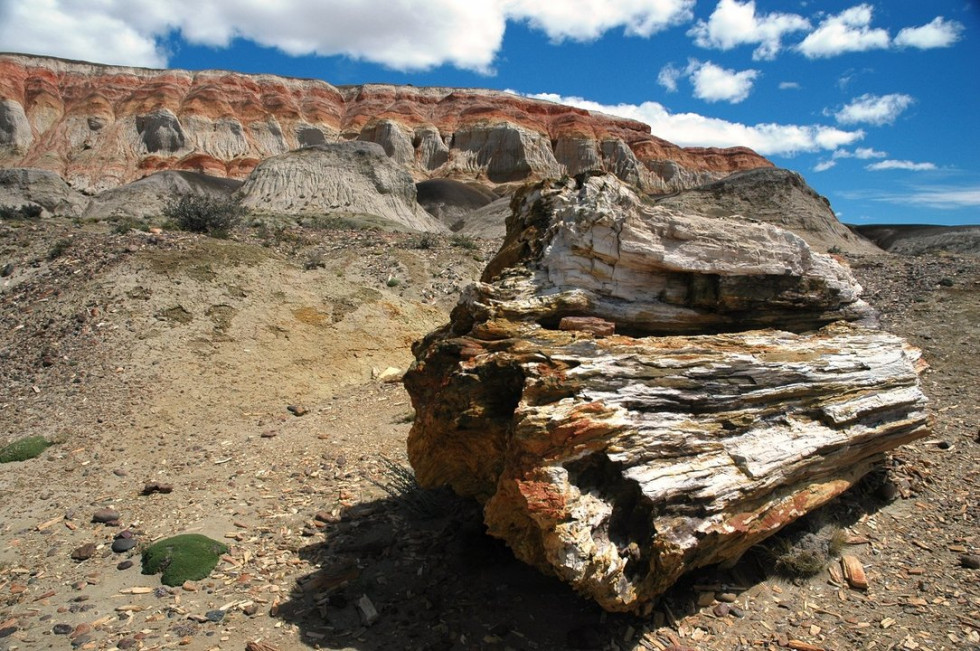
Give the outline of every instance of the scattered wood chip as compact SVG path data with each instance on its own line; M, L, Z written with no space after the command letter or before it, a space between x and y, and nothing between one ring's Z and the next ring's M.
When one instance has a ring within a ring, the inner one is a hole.
M841 565L843 570L844 576L851 588L864 591L868 589L868 580L862 564L857 557L850 555L843 555L841 558Z
M807 643L801 640L789 639L786 645L787 647L796 651L826 651L823 647Z
M278 651L277 648L267 643L259 641L251 641L246 644L246 651Z
M139 587L124 588L119 591L120 594L145 594L152 593L154 589L150 587L138 586Z

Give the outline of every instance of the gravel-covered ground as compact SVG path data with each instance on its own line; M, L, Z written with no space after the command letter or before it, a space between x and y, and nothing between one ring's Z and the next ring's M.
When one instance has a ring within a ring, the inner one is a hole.
M980 551L978 324L980 320L980 258L939 254L918 257L868 256L849 260L868 300L881 309L883 326L922 348L931 368L922 378L936 418L933 436L893 454L888 472L871 478L785 538L757 550L732 569L701 571L673 589L648 618L607 615L560 584L513 560L506 548L483 534L477 508L446 494L418 491L405 474L404 445L412 409L401 385L375 379L389 367L406 368L411 341L444 321L460 287L477 276L495 243L359 231L240 231L228 242L183 234L109 233L55 221L0 223L0 445L25 435L42 435L58 443L33 460L0 465L0 649L82 648L297 649L950 649L980 648L980 570L968 566ZM230 546L209 578L172 588L140 572L139 551L153 540L180 533L203 533ZM770 572L807 530L825 538L838 531L843 553L856 558L867 574L867 590L849 587L835 557L814 577L800 580ZM137 541L135 548L116 554L110 545L125 530ZM103 508L117 512L118 524L93 523L91 516ZM173 489L142 494L152 481Z

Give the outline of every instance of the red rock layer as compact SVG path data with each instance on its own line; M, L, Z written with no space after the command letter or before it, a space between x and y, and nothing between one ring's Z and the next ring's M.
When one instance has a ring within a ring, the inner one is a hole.
M584 169L609 168L611 153L602 146L619 140L631 150L632 174L652 188L673 189L740 170L772 166L769 161L748 149L682 148L652 135L647 124L489 90L377 85L336 87L322 81L215 71L154 70L107 66L22 55L0 55L0 113L0 125L14 125L0 129L0 167L32 167L55 171L80 189L99 190L122 184L163 169L191 170L242 179L263 159L307 144L340 139L376 139L382 136L364 136L365 129L390 120L395 129L370 131L385 134L381 143L392 156L400 155L417 178L448 176L503 182ZM559 142L586 143L587 162L569 160L567 153L554 157ZM512 170L502 169L508 159L502 156L488 166L486 160L502 149L519 162ZM472 129L503 128L503 132L473 138ZM668 161L677 164L666 175L662 168ZM621 166L622 151L615 154Z

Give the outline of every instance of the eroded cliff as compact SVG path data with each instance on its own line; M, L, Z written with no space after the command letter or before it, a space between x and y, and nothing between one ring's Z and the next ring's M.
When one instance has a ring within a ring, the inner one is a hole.
M161 170L184 170L243 180L261 160L301 147L345 140L377 142L391 158L405 165L416 180L431 178L475 179L493 185L587 171L608 171L648 192L667 192L696 186L736 171L771 166L769 161L748 149L682 148L652 135L645 124L491 90L375 85L337 87L322 81L216 71L155 70L101 65L24 55L0 54L0 167L37 168L57 173L76 189L97 193Z

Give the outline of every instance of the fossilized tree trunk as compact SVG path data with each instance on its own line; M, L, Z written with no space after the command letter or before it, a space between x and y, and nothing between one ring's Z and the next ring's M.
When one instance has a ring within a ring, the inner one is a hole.
M480 282L466 289L448 324L415 345L416 363L404 378L417 412L407 447L417 478L424 486L448 485L483 502L488 531L506 541L520 559L563 579L610 610L635 610L664 591L686 570L739 557L746 549L845 490L882 461L884 452L927 433L925 399L918 387L919 354L898 337L870 328L871 314L849 272L829 257L815 254L798 237L770 226L681 215L649 206L614 178L594 176L564 183L539 184L516 199L506 242Z

